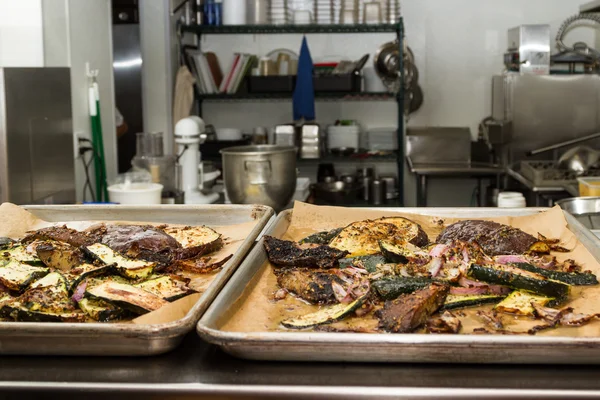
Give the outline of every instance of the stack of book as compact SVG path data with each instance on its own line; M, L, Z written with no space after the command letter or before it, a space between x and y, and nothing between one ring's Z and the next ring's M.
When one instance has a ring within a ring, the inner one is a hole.
M222 73L218 60L215 54L211 52L204 53L200 52L188 52L188 58L196 83L199 93L204 94L215 94L219 93L228 94L233 94L237 93L242 83L245 76L249 74L252 68L256 67L257 63L257 58L255 55L243 53L235 53L232 63L225 74Z

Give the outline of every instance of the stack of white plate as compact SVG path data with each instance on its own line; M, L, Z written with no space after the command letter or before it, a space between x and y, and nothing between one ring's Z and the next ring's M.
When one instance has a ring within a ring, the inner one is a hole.
M356 151L359 147L360 127L356 125L350 126L328 126L328 139L327 143L329 149L352 148Z
M387 18L387 23L397 23L401 16L400 0L387 0L387 6L386 11L388 11L384 14L384 18L388 17Z
M397 132L396 128L375 128L369 130L367 134L368 138L368 149L371 151L393 151L398 149L398 141Z
M315 22L318 24L331 24L335 22L334 15L334 4L337 2L334 0L314 0L314 8ZM337 3L339 4L339 0Z
M360 8L362 1L358 0L341 0L340 20L339 23L344 24L356 24L360 21L359 17L362 16L362 11Z
M269 16L270 16L270 23L276 25L287 24L291 22L291 18L287 2L287 0L271 0Z

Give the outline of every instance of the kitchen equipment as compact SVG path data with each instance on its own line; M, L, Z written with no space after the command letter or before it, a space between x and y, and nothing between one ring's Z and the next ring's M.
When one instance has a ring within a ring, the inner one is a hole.
M371 200L372 196L371 191L371 187L373 180L373 176L363 176L358 178L359 182L362 182L362 190L360 194L359 198L367 202Z
M575 197L573 198L569 198L557 201L556 204L575 218L582 224L596 234L600 232L600 197Z
M378 75L373 67L364 67L363 70L364 90L365 92L374 93L387 92L388 90L381 79Z
M375 179L371 181L370 190L370 203L376 205L380 205L385 203L387 195L386 182L380 179Z
M0 354L36 355L121 356L144 356L162 354L177 347L185 335L190 331L240 263L266 225L274 214L273 210L264 206L216 205L183 205L175 207L166 205L150 206L112 205L72 206L45 206L25 206L26 210L43 220L56 223L70 221L129 221L137 223L167 223L171 224L221 226L248 223L253 224L253 228L229 261L225 264L192 308L180 319L175 321L150 325L127 323L79 323L23 322L0 322Z
M581 175L587 172L591 167L595 166L600 158L600 152L597 151L587 146L577 146L567 151L559 158L558 167L561 168L567 169L574 172L578 175Z
M364 4L363 19L363 23L368 24L378 24L382 22L382 15L381 4L378 2L368 2Z
M307 10L294 10L293 13L293 23L296 25L301 25L308 24L312 23L312 16L311 11Z
M407 143L406 154L414 164L422 163L433 164L437 163L444 164L469 164L471 160L471 154L470 150L471 142L470 128L438 127L409 127L406 136Z
M242 25L246 24L247 20L246 11L246 0L222 0L223 4L222 11L223 15L222 19L223 21L223 25Z
M508 49L504 56L505 65L509 70L518 71L524 74L549 75L550 71L550 53L551 49L550 42L550 25L522 25L508 30L507 38L508 40Z
M545 160L541 161L521 161L519 164L519 172L526 178L531 181L534 186L562 186L574 183L578 177L576 173L572 171L558 169L556 166L556 162L549 160ZM589 177L600 176L600 169L596 168L592 168L584 175Z
M220 141L232 141L241 140L243 136L241 130L236 128L217 128L215 131L217 139Z
M229 198L234 204L263 204L272 207L276 210L280 211L288 204L294 193L296 184L296 148L291 146L262 145L264 146L243 146L227 148L221 151L223 164L223 173L226 190Z
M133 173L126 173L119 176L117 180L122 182L113 184L108 187L109 197L109 201L112 203L132 205L134 204L143 205L156 205L161 204L161 193L163 189L163 185L157 183L147 182L139 182L134 179L123 177Z
M351 204L355 202L361 191L362 187L355 183L348 183L341 181L334 181L336 182L324 183L318 183L314 185L314 190L315 198L334 205L347 204Z
M504 208L526 208L526 202L525 198L522 193L516 192L500 192L497 197L497 207Z
M358 125L344 126L336 125L332 125L327 128L327 145L328 149L343 148L349 148L358 149L359 147L360 128Z
M237 357L256 360L299 361L349 361L362 363L369 362L442 363L513 364L532 363L553 365L558 363L595 364L600 361L600 337L550 337L495 335L378 334L300 331L292 332L234 332L225 330L224 326L231 316L232 305L243 307L248 305L237 300L245 299L254 286L248 282L253 282L270 267L262 239L247 257L243 264L198 323L197 328L198 334L205 340L221 347L224 351ZM520 209L458 208L450 209L428 208L402 208L404 214L417 214L448 218L473 219L529 215L534 215L546 209L534 208ZM571 215L565 214L569 228L596 259L600 261L600 250L597 239ZM285 210L264 233L276 237L282 237L288 229L292 216L292 210Z
M301 140L300 157L304 159L316 159L320 157L321 142L320 137L320 130L319 125L313 124L304 124L301 128Z
M69 68L0 68L0 202L12 202L18 204L53 203L62 204L75 203L75 158L84 157L88 161L91 153L81 156L75 149L79 148L79 143L75 143L72 122L71 93L71 77Z
M397 91L400 80L400 72L399 68L400 62L400 50L398 41L391 41L385 43L379 47L374 58L374 69L386 87L391 91Z
M341 176L339 180L343 182L348 185L351 185L355 183L356 181L356 177L353 175L347 174L345 174Z
M330 163L319 163L318 167L317 176L317 182L324 182L326 177L330 177L334 178L335 176L335 172L334 165Z
M184 192L184 198L185 204L206 204L216 202L219 198L218 193L204 193L200 191L199 187L201 183L198 172L201 157L200 156L199 146L205 141L206 137L204 134L204 121L200 118L195 116L185 118L176 123L174 134L175 142L178 146L177 152L178 156L178 163L182 166L181 183L181 188Z
M325 176L324 178L323 176L322 182L327 183L332 183L336 182L336 178L333 176Z
M394 199L397 197L397 180L395 176L381 176L378 178L384 182L385 182L386 188L386 198L387 200Z
M279 125L275 127L275 140L274 144L281 146L295 146L296 142L296 130L294 125Z
M269 0L247 0L247 24L256 24L260 25L269 23Z
M398 149L398 139L397 130L394 126L394 128L376 128L370 129L367 133L368 149L371 151L394 151Z
M592 196L600 196L600 177L578 177L577 179L579 187L579 194L581 197Z
M375 175L375 169L372 167L358 167L356 170L356 174L359 178L362 177L374 177Z
M337 148L330 148L329 151L332 155L342 157L346 157L355 153L356 152L356 148L350 147L341 147Z

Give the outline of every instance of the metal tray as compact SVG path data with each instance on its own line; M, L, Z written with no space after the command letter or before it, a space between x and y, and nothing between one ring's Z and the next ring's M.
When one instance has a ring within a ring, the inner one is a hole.
M225 320L228 309L243 293L248 282L266 266L267 257L261 239L198 323L197 332L205 340L219 346L228 353L241 358L267 360L308 361L398 362L481 363L600 364L600 333L598 338L543 337L528 336L472 335L382 334L308 332L232 332L219 330ZM542 208L517 209L481 208L404 208L387 210L459 218L470 218L511 215L529 215L545 209ZM595 257L600 260L600 240L569 214L565 213L569 228ZM285 233L290 223L291 210L280 214L265 234L280 237Z
M128 356L155 355L167 352L178 346L185 334L192 330L195 324L241 262L267 224L274 214L274 210L267 206L237 205L142 206L24 206L27 210L42 219L51 222L83 221L87 220L147 222L196 225L221 226L256 221L256 225L244 242L216 276L213 281L194 306L182 319L169 323L142 325L137 325L126 323L41 323L23 322L0 322L0 354L39 355L109 355Z

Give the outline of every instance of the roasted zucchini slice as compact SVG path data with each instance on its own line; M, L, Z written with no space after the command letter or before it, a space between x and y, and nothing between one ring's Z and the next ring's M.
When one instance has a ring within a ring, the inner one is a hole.
M371 285L380 298L387 300L391 300L395 299L401 295L411 293L429 286L433 283L433 280L422 277L398 277L396 278L389 278L377 280L371 283Z
M556 299L542 296L539 296L529 292L518 290L510 293L504 300L497 304L494 308L496 311L521 315L527 315L529 316L534 315L535 310L531 303L534 303L540 306L545 306Z
M36 266L43 266L41 260L35 255L28 252L26 246L17 245L12 247L0 250L0 258L6 260L10 261L14 261L28 264Z
M40 267L14 261L11 261L0 267L0 283L10 290L18 292L22 292L34 281L44 276L49 273L49 269L45 267Z
M328 246L343 251L349 251L348 257L365 256L380 253L379 240L386 240L392 238L396 238L397 229L395 225L388 223L378 222L370 220L366 220L353 223L346 227L336 236L332 240Z
M72 269L67 273L66 272L66 277L69 282L69 290L72 291L85 279L95 277L112 274L114 271L114 265L101 264L97 265L98 264L83 263Z
M340 233L343 228L337 228L332 230L319 232L308 236L300 240L300 244L310 243L311 244L323 244L321 245L327 244L336 236Z
M525 263L513 263L513 265L521 269L541 275L547 278L573 285L595 285L599 283L596 276L591 273L573 273L558 271L556 271L540 268L531 264Z
M347 304L340 303L335 305L323 307L318 311L295 318L285 320L280 323L285 327L292 329L302 329L334 322L342 319L350 315L364 303L366 296L363 296Z
M135 285L134 286L156 295L168 301L173 301L195 292L195 291L188 287L186 283L182 279L175 276L160 276Z
M189 226L185 227L168 227L163 229L164 232L175 239L183 248L179 251L179 259L186 259L208 254L219 250L223 245L221 234L206 226Z
M448 295L441 309L443 310L447 310L470 307L474 307L488 304L492 304L497 303L507 297L503 295L498 295L490 294L488 295Z
M100 322L106 322L121 319L128 313L126 311L102 300L98 299L84 298L78 302L80 309L90 318Z
M373 273L377 271L377 266L383 264L388 264L384 256L380 254L373 254L375 255L353 257L351 258L344 258L339 260L339 264L341 268L345 268L351 266L361 267L365 269L370 273Z
M569 292L570 286L560 281L549 279L542 275L524 270L513 266L505 265L482 265L472 264L468 270L468 275L471 277L481 281L508 286L514 289L523 289L538 294L559 299L563 299L567 297Z
M48 287L52 287L58 290L63 290L65 293L68 292L68 284L66 278L61 274L57 272L53 272L48 274L42 278L34 282L30 286L30 288Z
M408 242L416 246L421 247L425 246L430 242L427 235L420 225L406 218L400 217L385 217L375 221L378 222L389 223L394 225L397 229L399 234Z
M0 250L8 249L9 248L13 246L16 242L16 241L10 238L6 237L0 237Z
M115 271L126 278L133 279L147 279L153 272L158 263L141 260L132 259L121 255L105 245L98 243L85 247L85 250L97 259L101 261L105 264L114 266Z
M148 312L156 310L169 303L158 296L140 288L130 285L108 280L100 284L87 289L84 296L87 298L103 300L118 307L131 311L136 314L144 314Z
M47 241L38 244L35 246L35 250L39 258L46 266L63 271L68 271L84 262L84 257L83 252L79 249L64 242L52 241Z
M404 264L417 261L418 262L427 263L431 258L427 252L422 251L417 247L408 242L395 244L385 240L381 240L379 243L380 248L383 255L389 262Z

